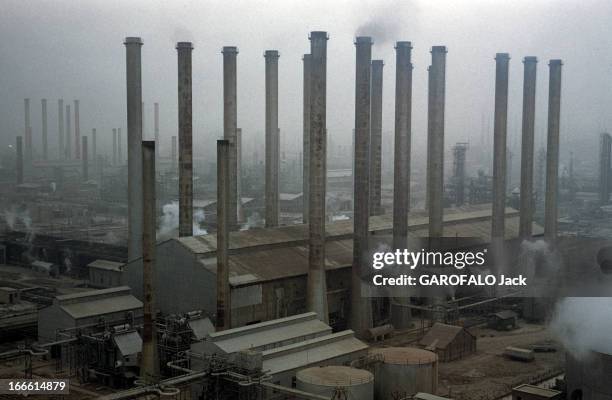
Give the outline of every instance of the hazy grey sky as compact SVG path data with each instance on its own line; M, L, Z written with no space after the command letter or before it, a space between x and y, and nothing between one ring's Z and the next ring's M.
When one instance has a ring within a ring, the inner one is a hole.
M0 129L3 144L14 143L14 136L23 133L23 97L31 98L35 145L40 137L40 98L48 98L50 150L54 155L57 138L57 99L81 100L81 134L88 135L92 127L98 128L101 145L110 139L112 126L125 126L125 50L122 43L125 36L143 37L143 88L147 134L152 134L153 102L160 102L161 115L162 153L167 151L170 136L176 133L176 41L193 41L194 125L195 157L208 154L222 130L222 46L238 45L238 118L246 142L263 139L264 119L264 49L280 50L280 126L285 144L301 145L302 54L309 51L308 33L313 30L328 30L328 129L334 140L348 140L354 123L354 34L371 34L374 38L373 57L385 59L384 131L393 131L394 41L407 40L413 41L413 126L415 151L424 142L426 121L426 73L432 44L448 46L447 69L446 126L448 148L458 139L480 143L482 122L492 119L495 52L508 52L511 56L509 131L511 138L519 134L522 102L522 58L530 54L539 57L536 130L540 136L546 127L549 58L563 58L562 127L562 154L572 146L569 136L580 137L579 142L595 140L600 129L612 129L612 99L610 77L612 70L612 2L605 0L496 0L301 1L275 0L270 1L34 0L0 0Z

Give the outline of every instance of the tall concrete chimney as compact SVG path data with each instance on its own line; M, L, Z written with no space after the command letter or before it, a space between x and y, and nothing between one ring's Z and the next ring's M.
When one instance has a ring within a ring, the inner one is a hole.
M80 153L81 149L80 140L80 123L79 104L79 100L74 100L74 106L75 128L75 157L76 159L80 159Z
M58 99L58 137L59 143L58 141L59 146L58 151L58 159L60 160L65 158L65 154L64 151L65 147L64 140L64 107L62 99Z
M316 313L320 320L328 322L328 310L325 259L325 231L326 209L326 138L327 134L326 123L326 83L327 47L327 32L315 31L310 33L311 54L305 62L305 66L308 70L307 80L309 84L308 93L309 120L308 127L309 160L305 162L309 165L308 172L309 180L308 184L309 190L308 204L309 254L309 264L307 290L307 309Z
M610 192L611 176L610 176L612 166L611 163L612 137L607 133L602 133L600 136L599 179L599 199L601 204L604 205L609 202Z
M88 166L89 168L88 161L89 163L88 156L88 140L87 136L83 136L82 139L82 152L81 156L82 162L82 178L83 182L85 182L89 179L88 174Z
M116 166L118 161L117 156L117 132L116 128L113 128L113 157L112 162L113 160L113 166Z
M355 134L354 169L354 209L353 224L354 228L353 245L351 327L358 337L363 338L368 330L372 325L371 299L362 297L361 293L362 277L369 272L368 248L369 232L369 161L370 153L371 69L371 52L372 42L371 37L359 36L355 40L356 50Z
M42 112L42 130L43 160L47 161L48 157L48 140L47 136L48 132L47 127L47 102L46 98L41 100Z
M396 44L396 62L395 115L394 174L393 209L393 249L403 249L407 247L408 229L408 213L410 206L410 170L411 148L411 119L412 97L412 83L411 42L399 40ZM393 324L396 328L401 329L410 327L411 321L411 310L404 304L410 302L410 298L396 298L391 301L391 313Z
M142 111L141 50L143 43L140 37L126 37L124 44L126 48L126 76L127 98L127 125L128 147L128 261L142 256L143 224L143 182L142 139Z
M237 199L241 199L237 203L237 212L238 216L237 218L238 222L244 221L245 217L244 212L241 201L242 197L242 186L241 188L242 180L242 129L237 127L236 134L236 155L237 153L236 162L236 167L237 195Z
M383 70L384 64L383 60L373 60L371 63L371 127L370 152L370 215L379 215L383 213L381 200L382 166L381 162L382 156L382 117L383 95Z
M122 147L123 149L123 143L124 143L122 139L121 128L117 128L117 133L118 153L118 163L123 166L123 160L124 162ZM128 134L128 158L129 156L129 132Z
M24 164L23 147L23 143L22 136L17 136L16 139L16 184L22 184L24 176Z
M173 167L174 170L176 168L177 158L177 136L172 136L171 139L171 159Z
M143 319L142 342L141 377L146 381L151 382L156 380L158 375L158 368L155 323L154 273L156 266L156 216L155 165L155 141L142 141L141 149L142 171L141 179L143 192L141 202L142 213L141 218L143 222L141 249L143 264Z
M97 141L96 128L92 128L92 159L94 163L94 168L97 169Z
M469 145L466 143L457 143L453 149L454 161L453 170L454 192L455 197L454 201L456 206L462 206L465 201L465 169L467 146Z
M506 153L507 131L508 85L509 61L509 54L505 53L497 53L495 58L496 62L495 93L494 130L494 151L493 174L493 194L492 217L492 230L491 234L492 240L504 240L505 230L505 210L507 157Z
M71 108L68 103L66 106L66 120L65 125L66 129L65 140L65 159L72 159L72 144L71 115Z
M231 327L231 303L229 281L229 258L228 254L229 244L229 216L230 182L229 178L230 168L230 160L231 144L229 140L218 140L217 143L217 282L216 286L217 290L217 301L216 324L217 331L228 329Z
M444 124L445 102L445 78L446 56L447 51L445 46L434 46L431 51L432 55L432 63L429 69L429 94L428 117L428 149L427 172L427 199L429 215L429 238L440 238L443 234L443 194L444 186L443 182L444 156Z
M265 59L265 124L266 130L265 149L266 153L265 170L266 177L265 182L265 205L266 215L265 220L266 227L275 227L279 225L279 191L280 141L278 123L278 63L279 53L275 50L267 50L264 55Z
M302 185L303 191L302 195L303 203L303 223L308 223L309 219L309 215L308 211L309 207L309 183L310 179L309 174L310 152L310 89L311 83L310 79L312 56L309 54L304 54L303 59L303 133L302 166L303 172L302 176L303 180Z
M25 115L25 160L29 163L33 160L32 138L32 133L30 115L30 98L24 99Z
M159 103L155 102L157 103L154 103L154 134L156 146L156 160L159 160L160 143L159 132Z
M549 84L548 117L547 148L546 157L546 181L544 234L546 239L552 241L556 239L557 235L558 201L557 199L558 193L558 176L559 154L560 109L561 103L561 78L562 60L554 59L549 61Z
M191 42L178 42L176 46L178 54L178 116L179 126L178 130L179 134L179 236L193 236L193 176L192 153L192 53L193 47Z
M236 229L237 223L237 205L239 200L237 197L237 160L236 137L237 125L237 57L238 51L237 47L231 46L227 46L222 49L223 59L223 85L224 107L224 138L230 142L230 161L229 165L230 171L229 177L230 181L230 190L229 221L230 229Z
M537 69L537 57L532 56L524 57L523 108L522 123L521 160L520 206L519 236L523 239L531 238L532 234L533 214L534 198L533 193L534 171L534 136L535 114L536 79Z

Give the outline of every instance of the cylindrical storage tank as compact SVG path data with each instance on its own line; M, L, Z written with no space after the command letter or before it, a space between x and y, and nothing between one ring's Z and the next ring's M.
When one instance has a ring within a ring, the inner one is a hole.
M421 349L405 347L389 347L385 348L371 349L370 356L376 361L375 366L375 399L382 399L403 398L422 392L436 394L438 381L438 357L435 353Z
M600 352L592 351L587 354L579 358L575 357L568 353L566 357L566 366L565 379L567 387L567 400L612 400L612 367L612 354Z
M373 374L366 370L359 369L343 366L325 366L323 367L315 367L302 370L296 373L297 389L307 392L332 398L337 389L344 390L346 394L346 398L353 400L372 400L374 389L374 378Z

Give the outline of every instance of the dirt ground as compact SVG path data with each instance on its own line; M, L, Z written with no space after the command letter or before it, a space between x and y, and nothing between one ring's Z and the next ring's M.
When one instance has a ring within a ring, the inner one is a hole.
M553 341L553 337L543 325L528 324L521 321L518 329L506 332L501 332L484 328L472 328L468 330L477 337L477 352L463 359L439 364L439 375L438 394L458 400L478 400L497 399L511 392L512 388L520 384L539 382L551 376L560 374L564 366L565 357L562 347L557 344L557 351L548 353L534 353L536 359L531 362L516 361L505 358L502 354L507 346L527 348L531 345Z

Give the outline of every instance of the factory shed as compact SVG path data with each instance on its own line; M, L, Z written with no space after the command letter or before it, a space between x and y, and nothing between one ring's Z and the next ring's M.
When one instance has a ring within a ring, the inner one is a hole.
M517 314L513 311L509 310L505 310L490 315L488 318L487 324L489 328L497 330L509 330L516 329L518 325L518 318Z
M92 262L87 265L90 286L96 288L108 288L121 286L121 279L124 263L115 262L107 260L98 259Z
M123 320L128 316L137 324L142 318L142 302L132 295L129 287L122 287L94 290L74 294L58 296L54 299L53 304L39 311L38 320L38 328L39 342L56 341L58 332L62 330L90 326L101 323L110 325L119 320Z
M263 351L276 348L330 334L332 330L330 326L317 319L316 313L310 312L283 318L217 332L210 332L203 341L192 344L192 351L206 354L229 355L242 350L256 350Z
M353 331L347 330L273 349L263 351L263 370L274 376L274 383L291 387L297 371L306 368L313 366L340 365L348 365L354 360L367 355L368 345L356 338Z
M527 384L523 384L512 389L512 400L559 400L564 398L563 392L557 390L545 388L537 386Z
M435 323L432 327L419 342L420 346L427 350L434 352L438 355L440 361L446 362L462 358L476 352L476 337L469 332L463 327L439 323Z

